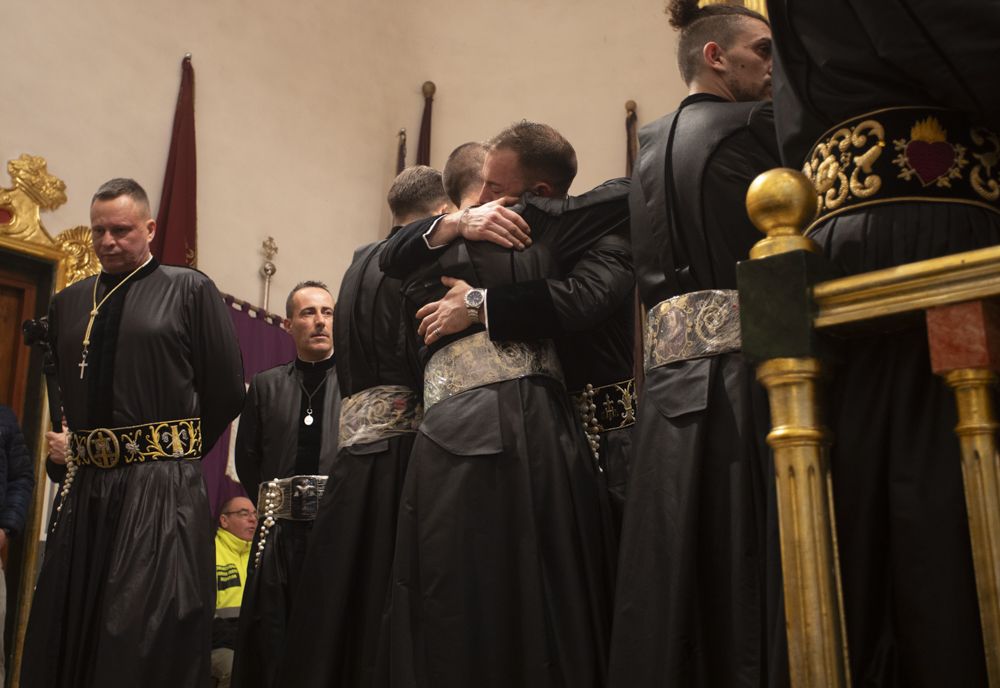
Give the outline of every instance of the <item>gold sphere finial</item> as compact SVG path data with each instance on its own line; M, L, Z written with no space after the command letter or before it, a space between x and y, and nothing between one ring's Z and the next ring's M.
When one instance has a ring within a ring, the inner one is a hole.
M768 237L754 245L750 255L753 259L800 249L818 251L815 243L800 234L817 213L817 196L812 182L801 172L787 168L776 168L760 174L751 184L746 194L746 206L751 222Z
M433 97L436 91L436 85L431 81L425 81L422 86L423 94L425 98L429 98Z

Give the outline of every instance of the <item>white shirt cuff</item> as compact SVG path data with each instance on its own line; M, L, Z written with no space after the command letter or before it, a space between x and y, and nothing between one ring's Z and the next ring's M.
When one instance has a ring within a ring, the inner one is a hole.
M488 309L488 289L483 289L484 296L483 309L483 313L484 325L486 329L487 335L489 332Z
M429 229L422 235L426 245L429 250L439 250L445 248L448 244L443 244L439 246L432 246L430 243L430 236L444 216L443 214L434 221Z

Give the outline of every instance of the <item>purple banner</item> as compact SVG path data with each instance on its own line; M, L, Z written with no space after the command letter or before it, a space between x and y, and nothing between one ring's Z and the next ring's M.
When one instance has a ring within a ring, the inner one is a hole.
M280 317L263 311L229 295L224 295L225 302L231 306L230 312L242 352L245 382L248 384L252 377L262 371L294 359L295 347L292 338L281 327ZM239 418L222 435L214 447L201 461L212 514L216 520L223 503L235 496L246 496L242 486L226 473L235 440L235 431ZM256 502L256 494L250 497Z

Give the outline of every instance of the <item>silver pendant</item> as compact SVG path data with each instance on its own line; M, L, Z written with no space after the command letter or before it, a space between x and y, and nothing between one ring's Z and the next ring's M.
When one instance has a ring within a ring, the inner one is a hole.
M312 415L307 413L308 414L304 417L303 421L306 426L310 426L314 423L314 419Z

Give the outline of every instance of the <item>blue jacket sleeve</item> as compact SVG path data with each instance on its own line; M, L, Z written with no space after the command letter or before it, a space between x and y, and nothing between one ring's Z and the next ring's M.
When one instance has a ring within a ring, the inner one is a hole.
M0 459L3 463L6 475L6 482L2 505L0 509L0 528L10 531L12 535L18 535L23 532L27 510L30 503L35 482L32 461L13 412L5 407L0 407Z

